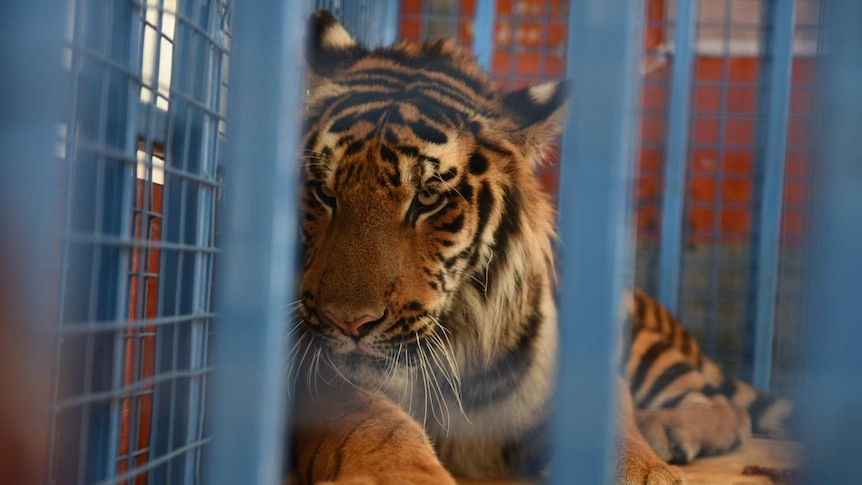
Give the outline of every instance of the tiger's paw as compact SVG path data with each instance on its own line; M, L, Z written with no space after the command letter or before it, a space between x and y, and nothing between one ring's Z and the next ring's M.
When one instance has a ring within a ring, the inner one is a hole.
M660 460L643 439L639 437L632 439L624 437L617 465L617 485L685 485L686 483L681 471L676 467L668 464Z
M315 485L439 485L456 485L455 481L442 467L439 471L419 472L394 472L370 475L358 475L345 477L331 481L319 482Z
M697 404L680 408L649 411L638 411L636 414L638 425L643 435L660 458L670 463L685 464L700 456L715 455L731 451L745 442L751 436L751 424L747 411L734 406L721 396L712 399L709 403Z
M625 476L621 476L619 480L619 485L685 485L685 480L680 470L676 467L658 461L650 464L644 464L627 470Z

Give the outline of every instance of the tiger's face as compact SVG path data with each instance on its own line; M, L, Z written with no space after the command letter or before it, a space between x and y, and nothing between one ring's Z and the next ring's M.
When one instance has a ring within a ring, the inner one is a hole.
M526 244L514 250L514 239L530 228L529 218L548 219L548 205L538 189L533 171L544 145L558 128L558 114L566 96L556 83L502 95L472 60L449 43L420 45L402 44L392 49L369 52L357 45L342 27L326 12L317 12L309 25L308 63L312 74L302 158L303 176L302 232L304 255L301 285L303 336L318 341L342 371L370 382L385 377L392 367L421 364L423 347L448 345L460 333L479 332L465 327L459 308L464 298L475 297L491 300L489 292L501 299L517 285L490 285L488 274L506 271L500 264L520 264L516 256L527 251Z

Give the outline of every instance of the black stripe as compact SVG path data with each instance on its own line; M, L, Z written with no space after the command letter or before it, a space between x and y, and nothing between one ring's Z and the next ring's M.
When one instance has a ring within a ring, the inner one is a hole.
M643 355L640 360L634 376L631 380L630 384L630 388L633 395L637 393L642 385L647 373L658 357L670 348L670 346L667 342L661 341L657 341L651 345Z
M443 232L456 233L460 231L463 227L464 223L464 218L463 214L456 216L456 218L450 222L436 227L436 229Z
M314 468L317 456L319 453L321 448L325 441L324 439L320 439L315 448L313 452L306 471L306 483L310 484L317 483L314 479Z
M475 152L470 155L469 162L469 171L474 175L480 175L485 173L488 167L488 160L485 156L478 152Z
M347 88L370 87L380 87L395 90L399 90L404 88L404 84L402 80L392 76L381 76L374 74L370 74L365 71L358 71L347 79L339 80L338 84Z
M352 114L348 114L334 121L330 126L328 130L331 133L340 133L348 130L355 125L357 120Z
M388 163L393 164L397 169L398 165L398 157L396 153L385 145L380 145L380 151L381 159Z
M495 231L494 236L495 257L492 261L492 274L497 273L499 268L505 265L508 259L508 246L511 239L516 237L521 231L522 196L517 189L508 188L503 191L503 200L504 208L499 225ZM492 292L494 287L498 287L502 283L502 279L492 279Z
M682 340L680 348L681 352L688 356L692 350L693 337L683 328L681 331L682 335Z
M353 155L359 152L364 146L365 142L361 140L357 140L348 145L344 153L344 157L348 157Z
M419 157L419 150L417 147L405 145L397 145L395 148L396 150L406 156L411 157Z
M468 204L472 204L473 200L473 187L468 181L466 177L461 179L461 180L457 188L457 192Z
M475 102L474 97L478 94L474 91L466 91L458 86L453 84L448 84L445 79L436 78L422 71L414 71L414 73L405 77L405 80L408 84L410 89L417 90L431 90L436 93L446 96L467 107L472 106Z
M352 91L336 97L330 104L324 106L325 112L328 116L346 114L347 110L372 103L391 103L392 97L392 92L387 92L375 91L359 92Z
M421 118L411 123L408 126L418 137L428 142L436 144L444 144L449 140L445 133L431 126Z
M357 113L356 122L364 121L368 122L376 126L380 124L381 120L393 111L397 111L394 106L386 106L381 108L371 109L361 113Z
M661 408L666 409L670 409L677 408L680 404L691 392L685 392L680 395L674 398L668 400L664 402L661 406Z
M360 81L364 79L374 80L375 81L384 79L392 83L405 84L408 80L400 73L394 72L387 68L366 68L349 73L345 78L349 81Z
M718 390L729 399L733 398L737 391L737 386L735 380L731 378L725 378L721 384Z
M542 292L541 280L536 279L528 290L529 306L533 311L523 323L519 338L514 347L504 354L490 366L470 375L465 376L462 380L462 402L466 410L477 410L490 404L504 400L518 389L518 383L522 382L524 374L528 371L533 361L535 350L533 345L539 328L545 317L541 314L540 305Z
M643 327L631 326L631 330L630 339L624 343L620 357L619 362L620 368L621 366L620 372L624 374L628 363L631 356L632 345L635 341L640 333Z
M477 198L478 212L478 218L477 231L472 246L477 248L477 243L481 238L489 220L494 203L494 199L491 191L490 184L486 181L482 181Z
M707 384L701 390L702 393L707 397L712 397L716 395L721 394L721 392L720 388Z
M673 382L684 375L695 371L690 365L684 362L678 362L665 369L661 374L654 382L647 394L639 401L639 407L647 408L655 398Z
M458 172L456 168L451 168L451 169L441 174L439 174L439 179L443 182L447 182L452 179L456 176Z
M748 407L748 411L755 429L758 429L757 422L763 413L769 409L777 400L776 398L767 394L760 392L758 392L756 397Z
M416 95L410 96L404 96L403 102L407 103L415 107L420 114L422 116L449 127L459 127L463 125L465 118L470 114L455 106L451 105L448 100L435 99L427 96L423 93L416 93ZM398 101L403 101L399 98Z
M438 46L432 44L423 46L423 50L419 56L414 56L398 50L377 50L373 52L373 56L392 60L406 67L429 72L438 72L457 82L461 82L478 95L489 92L489 86L487 82L467 74L453 64L451 56L442 53Z
M364 422L360 421L355 424L345 436L336 449L335 458L335 466L332 475L325 480L336 480L340 474L343 460L343 448Z
M508 157L513 157L514 153L500 146L495 143L483 138L477 137L477 141L482 147L486 149Z
M393 71L389 68L373 68L357 71L357 75L366 74L380 79L385 76L393 82L384 86L394 89L409 89L414 92L420 89L424 91L428 90L440 95L448 97L468 108L476 102L470 97L476 93L468 93L453 85L446 85L445 81L426 74L421 71L414 71L410 73L396 72L393 78Z

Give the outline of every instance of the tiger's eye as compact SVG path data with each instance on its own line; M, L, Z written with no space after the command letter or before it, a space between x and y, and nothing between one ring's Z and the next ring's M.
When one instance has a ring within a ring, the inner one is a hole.
M335 195L331 188L324 184L319 184L318 189L323 196L327 198L335 198Z
M333 209L335 208L336 202L336 197L334 191L323 183L319 183L312 186L312 192L315 198L321 203Z
M440 192L432 191L424 191L418 193L416 197L417 202L421 205L426 206L432 206L436 204L440 199L442 195Z

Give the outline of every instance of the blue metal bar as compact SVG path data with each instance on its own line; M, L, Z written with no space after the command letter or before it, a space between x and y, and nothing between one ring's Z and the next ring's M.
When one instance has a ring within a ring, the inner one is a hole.
M206 353L201 349L208 320L195 315L200 309L195 304L200 292L202 262L211 258L211 254L196 251L197 248L211 249L211 245L205 244L210 236L211 228L200 227L200 222L208 217L207 205L212 206L212 186L201 184L197 181L173 176L170 170L165 173L162 230L162 240L186 245L192 251L164 251L161 255L163 265L160 274L160 316L175 317L177 324L158 327L156 331L157 360L156 371L159 375L170 373L176 369L199 369L207 365L201 358ZM179 0L176 11L187 21L176 23L172 52L171 93L184 93L184 97L170 96L166 165L205 178L213 178L214 154L206 152L207 142L204 131L212 122L212 115L202 107L208 107L206 87L212 75L209 66L212 18L218 8L213 1ZM201 430L198 426L198 412L202 398L202 383L200 378L166 380L154 386L154 402L152 451L155 457L168 454L188 443L201 439ZM154 483L189 483L196 470L199 449L193 448L180 459L169 461L167 466L154 469L150 476ZM209 137L216 136L210 129Z
M396 0L390 0L381 6L383 10L381 17L382 21L381 29L379 33L379 39L380 45L387 46L394 44L397 40L400 29L400 10L401 2Z
M659 277L658 298L671 312L677 313L678 306L683 222L684 220L686 168L688 159L689 119L692 84L694 48L698 1L677 1L676 5L674 47L666 154L664 178L664 190L662 199L661 240L659 255Z
M856 444L862 431L862 384L859 377L862 361L858 343L862 337L862 327L859 323L860 277L862 273L862 223L862 158L859 151L859 128L862 124L862 58L859 54L862 49L862 3L857 0L831 0L826 6L824 58L821 95L822 109L818 127L819 154L815 174L814 209L812 213L811 256L808 272L806 313L808 360L805 370L804 394L800 395L805 443L805 484L839 484L862 483L862 469L858 466L859 450Z
M482 69L488 72L491 70L491 61L494 49L494 28L496 17L496 0L478 0L475 7L472 51Z
M46 288L57 288L51 281L59 261L57 221L62 202L58 200L58 175L61 171L56 150L62 139L56 134L69 81L60 66L64 13L53 0L35 0L26 2L0 2L0 70L3 74L3 87L0 91L0 146L4 147L0 161L0 179L5 183L0 195L0 225L4 232L0 239L0 366L0 382L4 395L4 442L14 442L21 458L2 460L3 480L12 483L48 483L46 466L55 444L53 428L49 430L50 417L45 413L49 403L45 400L58 376L52 374L52 342L44 337L52 331L53 314L59 303ZM59 482L70 483L71 476L59 476ZM50 448L46 438L51 437Z
M255 2L239 2L235 5L229 130L231 139L225 170L224 250L218 284L221 313L214 338L216 364L209 401L213 440L204 483L221 484L272 484L280 481L285 415L288 411L281 367L286 345L283 315L294 272L292 261L296 246L298 165L296 161L302 81L301 55L303 42L305 1L270 0Z
M567 67L576 91L563 140L560 191L560 225L562 269L560 308L561 355L555 418L553 483L563 484L580 483L601 485L611 481L614 416L614 356L620 323L620 300L624 287L630 283L630 184L634 157L639 57L644 8L642 2L635 0L583 0L570 5Z
M759 230L757 254L757 265L754 356L753 383L763 389L770 389L771 380L774 327L784 187L784 180L791 81L796 0L770 1L767 7L767 24L772 26L767 43L771 63L769 71L769 92L764 156L762 163L763 182L759 215L753 223Z

